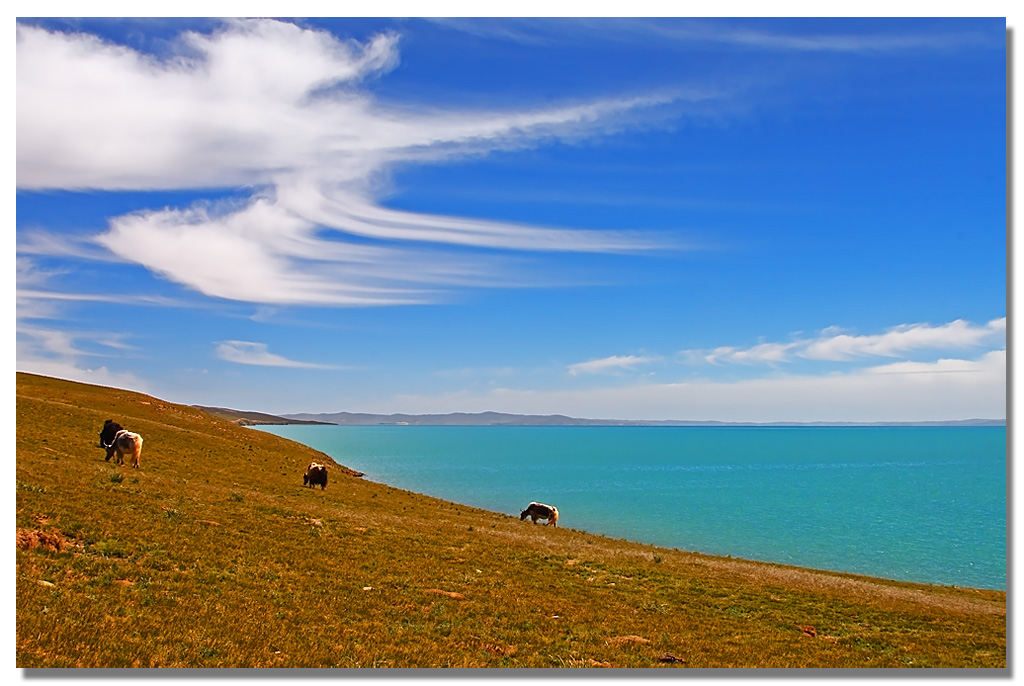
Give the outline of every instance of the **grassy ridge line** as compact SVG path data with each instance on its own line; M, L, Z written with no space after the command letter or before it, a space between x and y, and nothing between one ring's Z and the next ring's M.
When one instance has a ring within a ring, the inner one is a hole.
M330 422L287 418L258 412L235 410L228 408L194 405L194 407L214 416L225 419L241 426L272 425L287 425L291 424L306 425L329 425Z
M741 667L1006 667L1005 592L910 584L706 556L545 526L364 481L320 452L273 435L248 429L189 407L126 391L17 374L17 479L16 662L18 667ZM95 441L105 418L113 418L146 437L140 471L107 463ZM301 473L312 459L332 465L327 491L303 489Z

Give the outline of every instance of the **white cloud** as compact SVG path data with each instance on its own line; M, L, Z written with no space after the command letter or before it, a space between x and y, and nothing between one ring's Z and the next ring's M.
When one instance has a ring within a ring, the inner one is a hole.
M122 388L148 393L147 385L143 380L130 373L113 372L104 365L94 366L88 363L95 358L118 356L133 348L124 342L125 336L116 332L100 331L66 331L40 326L29 326L19 320L16 341L16 369L20 371L99 385ZM83 348L83 343L91 345L97 351L90 351Z
M754 364L759 363L786 363L801 359L828 361L850 361L872 357L896 357L924 350L958 350L983 346L1005 346L1006 318L1002 317L979 327L961 319L939 326L919 323L896 326L881 334L867 335L855 335L840 333L834 328L825 329L818 338L799 339L786 343L765 342L745 349L733 347L720 347L710 351L688 350L682 351L681 356L691 362Z
M73 361L60 359L51 360L32 358L24 358L19 354L17 365L17 371L108 387L122 389L151 394L148 384L143 380L130 373L111 372L106 366L100 366L95 368L83 367Z
M368 73L391 66L397 58L395 35L381 36L364 45L340 42L326 33L304 30L288 22L266 21L232 21L211 36L188 32L181 36L178 55L162 61L85 34L56 33L21 24L17 26L17 159L19 188L182 188L234 186L269 182L273 174L294 167L295 161L322 155L345 157L348 151L339 143L357 135L358 127L368 121L364 97L317 98L314 91L334 85L355 84Z
M239 364L260 366L317 369L340 369L333 365L329 365L296 361L268 352L268 346L262 343L232 340L218 342L216 353L219 358L226 361Z
M574 376L582 374L604 373L624 369L632 369L637 366L650 363L655 361L659 358L643 356L628 355L624 356L612 356L569 365L569 373Z
M933 326L926 324L916 324L899 326L879 335L856 336L841 334L808 342L800 354L808 359L845 360L867 356L895 356L922 349L962 349L984 344L999 336L1005 337L1006 317L990 321L984 326L974 326L962 319L940 326Z
M762 343L747 349L722 347L709 351L686 351L692 360L721 363L769 364L773 370L769 376L723 380L704 378L675 382L541 390L502 388L481 392L465 390L438 396L396 396L383 412L499 411L530 414L560 414L603 419L660 419L749 422L838 422L925 421L981 418L1006 419L1006 318L999 318L979 326L959 320L940 326L919 324L895 327L882 334L862 336L844 335L834 328L826 329L820 337L784 343ZM841 371L784 374L777 371L780 364L810 357L809 348L818 360L842 361L885 358L925 350L976 349L982 346L999 346L971 357L947 355L931 361L906 359ZM570 375L611 372L657 362L662 358L625 355L593 360L569 366Z
M637 252L666 246L644 234L557 229L394 211L377 204L382 182L393 165L431 161L532 145L552 137L588 136L616 130L628 118L670 103L715 99L716 93L654 94L513 111L450 111L389 105L376 101L362 85L364 79L387 72L399 62L399 38L390 32L361 43L339 40L328 33L273 20L231 20L209 35L189 32L179 37L177 54L160 60L85 34L56 33L20 23L17 27L17 184L19 189L136 189L250 188L252 198L214 207L168 208L116 217L96 242L122 258L209 296L260 303L353 306L438 302L452 287L534 285L534 280L513 270L492 249L522 251ZM88 253L85 246L60 244L39 231L21 238L23 249L41 254ZM488 249L469 258L463 247Z
M224 212L199 206L184 210L164 210L131 214L112 219L109 231L96 239L110 250L176 282L215 297L268 304L308 304L354 306L432 303L444 298L445 289L461 286L541 285L544 281L536 274L527 279L517 275L504 256L492 253L466 254L446 251L443 247L429 247L429 242L530 250L567 250L589 251L643 249L654 245L620 235L537 229L477 221L428 217L375 208L355 198L347 206L336 198L329 200L311 188L294 192L309 201L300 213L317 219L315 223L289 208L304 204L289 194L284 202L260 198L245 207ZM374 246L334 236L327 238L318 229L329 224L350 234L391 240Z
M500 411L516 413L564 414L588 418L706 420L750 422L923 421L1006 417L1006 351L992 351L977 359L943 360L934 364L900 368L881 368L825 375L783 375L738 381L698 380L665 384L640 384L632 386L542 391L506 388L484 393L458 392L440 396L398 396L378 411L397 412Z
M1001 366L1005 373L1006 359L1006 350L990 351L978 360L950 359L946 358L931 362L919 362L907 361L866 368L863 373L870 374L931 375L953 373L982 373L994 366Z
M723 346L715 349L709 353L698 356L705 361L714 364L725 362L745 364L758 363L770 363L783 362L790 359L792 351L796 345L792 343L762 343L747 349ZM684 351L685 356L690 359L694 358L693 351Z

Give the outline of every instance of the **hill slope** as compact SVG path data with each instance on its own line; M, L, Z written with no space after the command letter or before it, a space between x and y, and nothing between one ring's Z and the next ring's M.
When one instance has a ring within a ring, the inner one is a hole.
M18 667L457 667L1006 667L1005 593L899 583L693 554L519 521L517 516L478 510L365 481L316 450L202 412L132 392L17 374L17 477L16 662ZM106 462L96 444L100 426L110 417L146 438L139 470ZM302 488L301 475L311 459L329 463L331 479L326 491Z
M274 425L301 424L313 425L330 424L330 422L290 418L250 411L242 411L226 408L194 405L194 407L214 416L225 419L241 426Z

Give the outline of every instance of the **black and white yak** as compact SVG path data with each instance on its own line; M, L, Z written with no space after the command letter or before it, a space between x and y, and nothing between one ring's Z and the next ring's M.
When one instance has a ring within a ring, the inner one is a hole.
M531 502L527 508L521 512L520 517L521 521L525 520L529 516L535 525L539 519L547 520L547 525L556 527L559 514L556 507L536 502Z

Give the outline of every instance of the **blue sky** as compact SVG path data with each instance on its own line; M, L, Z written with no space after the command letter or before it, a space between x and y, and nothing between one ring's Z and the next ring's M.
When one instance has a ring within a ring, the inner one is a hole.
M1007 218L1006 23L1003 19L618 19L19 20L17 31L17 369L146 392L172 401L277 413L502 411L602 418L752 421L907 421L1006 417Z

